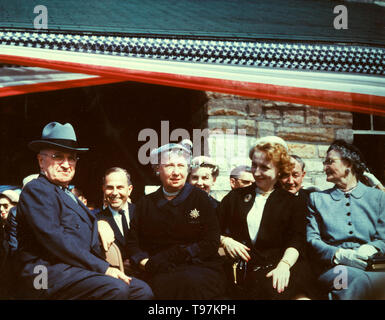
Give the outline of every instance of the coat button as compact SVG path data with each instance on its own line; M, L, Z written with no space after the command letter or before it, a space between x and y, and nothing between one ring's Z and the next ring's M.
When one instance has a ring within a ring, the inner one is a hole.
M349 212L348 211L347 216L350 216L352 214Z
M80 229L80 225L78 224L76 224L75 227L76 229Z
M352 222L348 222L348 225L351 226L352 224Z
M349 231L349 234L353 234L353 231Z
M346 203L346 206L350 206L350 203Z

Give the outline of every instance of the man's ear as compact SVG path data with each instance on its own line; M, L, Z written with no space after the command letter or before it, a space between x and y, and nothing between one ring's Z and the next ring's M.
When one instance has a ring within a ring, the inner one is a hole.
M230 180L230 184L232 189L235 188L235 179L231 177Z
M38 161L40 171L41 169L42 171L42 166L43 156L38 153L36 156Z
M133 185L132 184L127 188L129 188L128 192L128 196L130 196L133 190Z

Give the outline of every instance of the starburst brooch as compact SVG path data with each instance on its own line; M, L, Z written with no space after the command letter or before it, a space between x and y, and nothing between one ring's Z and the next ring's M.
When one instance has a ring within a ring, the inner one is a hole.
M199 217L200 215L198 210L197 209L193 209L192 211L191 209L190 216L191 218L195 219Z

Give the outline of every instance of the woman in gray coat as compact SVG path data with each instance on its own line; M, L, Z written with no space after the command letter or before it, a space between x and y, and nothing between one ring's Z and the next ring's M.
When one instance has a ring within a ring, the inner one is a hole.
M385 254L385 192L369 187L362 183L364 179L363 174L366 168L359 150L352 145L340 140L335 140L327 151L327 156L323 164L328 181L336 184L333 188L320 192L311 192L308 207L307 239L313 256L314 270L317 270L317 275L322 287L328 294L330 299L362 299L371 295L371 292L378 282L385 279L385 272L376 272L366 271L369 257L377 253Z

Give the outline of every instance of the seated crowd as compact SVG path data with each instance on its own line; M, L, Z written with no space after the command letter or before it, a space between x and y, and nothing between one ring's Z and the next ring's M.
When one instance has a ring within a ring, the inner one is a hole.
M327 181L333 183L335 187L323 191L313 188L304 188L305 163L299 156L290 155L286 142L278 137L261 137L249 153L251 166L241 165L234 168L229 175L231 191L219 202L212 191L219 173L219 167L210 157L202 156L192 159L191 143L169 143L151 151L151 162L154 173L160 180L160 188L133 203L130 198L133 186L129 172L125 168L114 167L107 170L102 178L103 206L99 209L88 202L82 191L70 184L75 174L78 155L89 150L79 146L72 125L52 122L43 127L41 139L32 141L29 146L36 154L41 173L24 178L21 194L9 189L0 193L1 224L0 271L0 299L117 299L121 300L176 299L274 299L385 299L385 267L374 269L372 263L374 257L385 257L385 190L381 183L370 173L359 150L354 146L342 140L336 140L330 145L323 163ZM114 246L120 249L122 268L117 268L108 262L107 253Z

